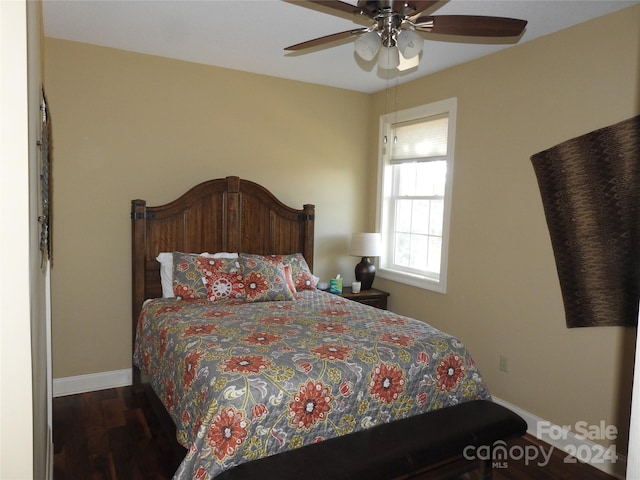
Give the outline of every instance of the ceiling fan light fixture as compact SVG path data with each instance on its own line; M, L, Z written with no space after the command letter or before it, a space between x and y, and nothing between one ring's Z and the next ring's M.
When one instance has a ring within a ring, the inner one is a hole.
M372 31L359 36L355 42L355 48L356 52L363 60L368 61L373 60L380 49L381 43L379 35L376 32Z
M397 36L397 45L404 58L409 59L413 58L418 55L422 51L424 40L422 37L413 30L405 29L400 32Z
M512 37L516 42L524 31L528 21L504 17L469 15L433 15L423 13L442 2L435 0L360 0L349 2L342 0L308 0L308 2L329 8L331 13L342 16L346 13L363 15L373 22L369 26L336 33L286 47L285 50L296 51L316 47L343 39L356 37L355 48L357 55L365 61L373 61L377 57L378 68L388 70L397 68L401 71L413 69L418 66L425 41L419 33L426 33L438 35L452 35L454 41L462 41L455 38L459 36L474 37Z
M383 69L394 69L398 67L400 63L400 53L398 49L394 46L392 47L382 47L378 55L378 66Z

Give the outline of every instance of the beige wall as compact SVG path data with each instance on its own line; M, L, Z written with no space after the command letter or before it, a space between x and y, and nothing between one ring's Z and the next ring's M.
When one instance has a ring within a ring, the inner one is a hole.
M55 378L128 368L130 356L129 200L140 197L155 205L171 200L198 180L235 174L264 184L289 205L317 204L316 273L325 278L338 271L350 278L354 261L346 255L348 234L374 225L375 172L378 117L386 109L384 92L372 96L57 40L46 39L47 86L54 117L54 187L53 362ZM494 395L555 423L571 425L580 420L596 424L602 420L626 429L635 330L616 328L566 330L551 245L529 156L561 141L632 116L640 111L638 91L640 8L636 7L398 87L399 109L452 97L459 98L448 292L442 295L377 279L376 286L391 291L390 308L424 320L465 340L486 378ZM508 356L509 373L498 371L499 354ZM624 438L615 443L624 451Z
M559 425L574 425L579 422L616 424L626 438L635 335L635 329L607 328L565 329L564 312L555 265L537 183L530 161L532 155L558 143L640 113L640 7L635 7L398 87L399 109L453 97L458 99L457 130L448 289L446 296L376 279L376 285L391 291L390 306L392 310L425 320L439 328L463 338L496 396ZM377 132L377 117L386 110L384 93L378 93L370 131ZM499 372L499 355L508 357L508 373ZM616 441L618 450L625 450L625 437Z
M131 271L130 266L130 200L141 197L153 205L169 202L200 181L234 175L261 183L287 204L300 209L304 203L316 204L315 273L327 279L331 272L352 269L352 259L347 256L347 239L353 228L362 228L365 207L368 128L370 97L364 94L228 70L47 38L45 48L48 93L52 112L54 142L53 191L53 378L58 378L130 368Z

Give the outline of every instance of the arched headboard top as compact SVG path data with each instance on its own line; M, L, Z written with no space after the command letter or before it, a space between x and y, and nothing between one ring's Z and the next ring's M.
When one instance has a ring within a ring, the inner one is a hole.
M313 269L314 227L315 206L311 204L305 204L302 209L291 208L279 200L266 188L256 183L234 176L206 181L193 187L174 201L158 206L147 206L145 200L135 199L131 203L132 241L132 305L134 330L141 307L145 299L161 297L159 264L155 259L160 252L180 251L190 253L211 252L241 252L261 254L281 254L302 253L311 269Z

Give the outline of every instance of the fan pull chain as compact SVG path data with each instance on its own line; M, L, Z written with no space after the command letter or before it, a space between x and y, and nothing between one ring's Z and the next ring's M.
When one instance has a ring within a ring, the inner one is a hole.
M396 71L396 77L395 88L394 95L395 93L394 118L394 125L397 125L398 121L398 92L399 76ZM393 143L397 145L397 135L395 135L395 130L394 128L394 134Z

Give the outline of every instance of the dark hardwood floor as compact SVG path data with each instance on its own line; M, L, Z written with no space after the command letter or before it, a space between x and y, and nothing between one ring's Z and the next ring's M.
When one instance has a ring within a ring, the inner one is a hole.
M130 386L56 398L53 403L54 472L54 480L136 480L141 479L170 480L180 461L173 455L172 442L160 427L143 393L134 393ZM519 480L526 479L559 480L577 479L584 480L612 480L613 478L588 465L564 462L565 453L554 448L551 462L541 466L537 463L544 463L542 453L549 454L551 447L527 436L508 442L507 449L528 449L532 454L536 448L539 453L538 459L529 461L509 459L496 466L493 473L494 480ZM455 478L476 478L473 474Z

